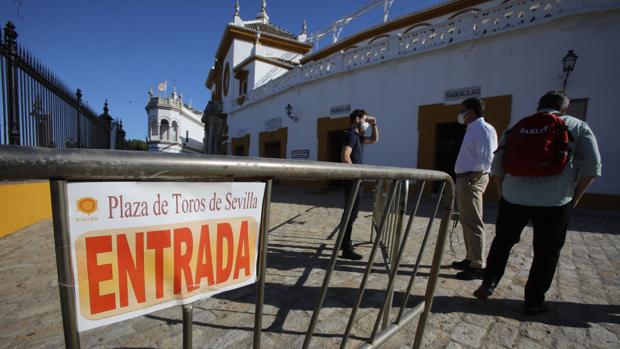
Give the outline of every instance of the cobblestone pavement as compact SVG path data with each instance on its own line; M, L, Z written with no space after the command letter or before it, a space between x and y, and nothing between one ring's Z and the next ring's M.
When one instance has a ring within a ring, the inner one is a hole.
M544 315L529 317L521 314L523 289L531 261L531 229L524 232L522 240L514 249L505 276L492 300L484 302L471 296L480 281L461 281L454 278L455 271L447 267L452 260L461 259L464 254L458 227L451 240L454 252L447 246L431 318L426 331L424 348L619 348L620 324L620 229L617 224L620 214L578 211L573 221L553 284L547 298L552 311ZM335 239L335 229L342 213L340 192L316 192L279 189L274 194L269 241L263 340L263 348L292 348L301 347ZM46 220L0 240L0 348L60 348L64 345L58 293L51 220ZM255 292L253 285L195 303L193 335L195 348L251 348ZM88 348L180 348L182 344L182 314L179 306L134 319L81 333L82 346ZM314 348L338 348L365 266L363 261L357 262L339 260L312 344ZM356 347L370 334L387 282L387 274L382 257L378 255L348 347ZM400 305L428 220L429 204L414 225L414 235L408 243L408 251L396 287L395 304ZM365 202L355 227L354 236L360 252L368 256L371 247L368 243L370 218L369 203ZM415 283L411 305L420 300L428 275L433 248L432 242L422 260L422 266ZM403 348L411 344L417 323L415 319L384 344L383 348ZM490 242L494 233L494 207L486 207L487 235Z

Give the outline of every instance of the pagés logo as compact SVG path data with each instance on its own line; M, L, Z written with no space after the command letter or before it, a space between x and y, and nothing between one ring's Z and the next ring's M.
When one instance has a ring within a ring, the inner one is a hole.
M78 211L84 214L90 215L96 211L98 207L98 205L97 200L91 197L85 197L78 200L76 205Z

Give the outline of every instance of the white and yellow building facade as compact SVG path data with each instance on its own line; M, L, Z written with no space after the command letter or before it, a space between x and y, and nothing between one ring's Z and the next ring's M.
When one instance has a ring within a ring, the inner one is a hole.
M243 21L237 12L225 31L206 84L212 95L213 114L220 122L217 153L326 161L338 161L339 134L347 127L349 111L360 108L377 117L380 128L381 142L365 149L365 163L378 165L449 170L456 156L463 132L456 123L460 101L470 96L481 97L487 104L487 120L501 133L521 118L534 113L539 96L549 90L562 89L565 77L562 70L562 58L572 49L579 57L567 81L566 90L572 100L571 113L586 120L596 134L603 161L603 177L595 181L584 200L584 206L620 209L620 145L614 125L616 112L613 102L617 95L620 72L620 45L616 44L620 30L620 2L612 0L585 1L581 0L461 0L442 2L433 7L388 21L312 52L305 32L295 36L271 24L265 12L252 21ZM216 130L206 137L215 138Z

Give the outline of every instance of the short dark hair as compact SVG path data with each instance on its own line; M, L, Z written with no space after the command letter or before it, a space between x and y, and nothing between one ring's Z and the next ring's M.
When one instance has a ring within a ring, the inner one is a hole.
M357 117L361 118L365 115L367 115L367 112L363 109L355 109L350 115L350 123L353 123Z
M548 92L539 99L538 105L538 109L552 109L560 111L563 109L568 107L570 100L568 96L563 91L555 90Z
M476 114L476 116L484 116L485 112L485 105L484 103L481 99L474 97L462 101L461 105L465 108L474 110Z

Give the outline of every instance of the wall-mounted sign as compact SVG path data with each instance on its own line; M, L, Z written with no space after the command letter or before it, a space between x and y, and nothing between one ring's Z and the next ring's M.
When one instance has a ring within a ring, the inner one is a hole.
M350 113L351 111L351 106L350 104L346 104L344 105L340 105L331 107L330 110L330 114L337 114Z
M292 150L291 153L291 158L294 159L309 159L309 150L307 149L304 149L300 150Z
M255 282L257 253L264 187L264 183L191 183L97 182L97 183L68 183L69 226L78 322L78 330L82 331L136 317L175 305L186 304L229 290L241 287Z
M472 87L468 87L456 89L446 90L444 94L445 94L445 101L461 100L466 99L472 97L481 97L481 86L474 86Z
M265 131L270 131L278 129L282 127L282 118L280 117L275 118L269 119L265 121Z

